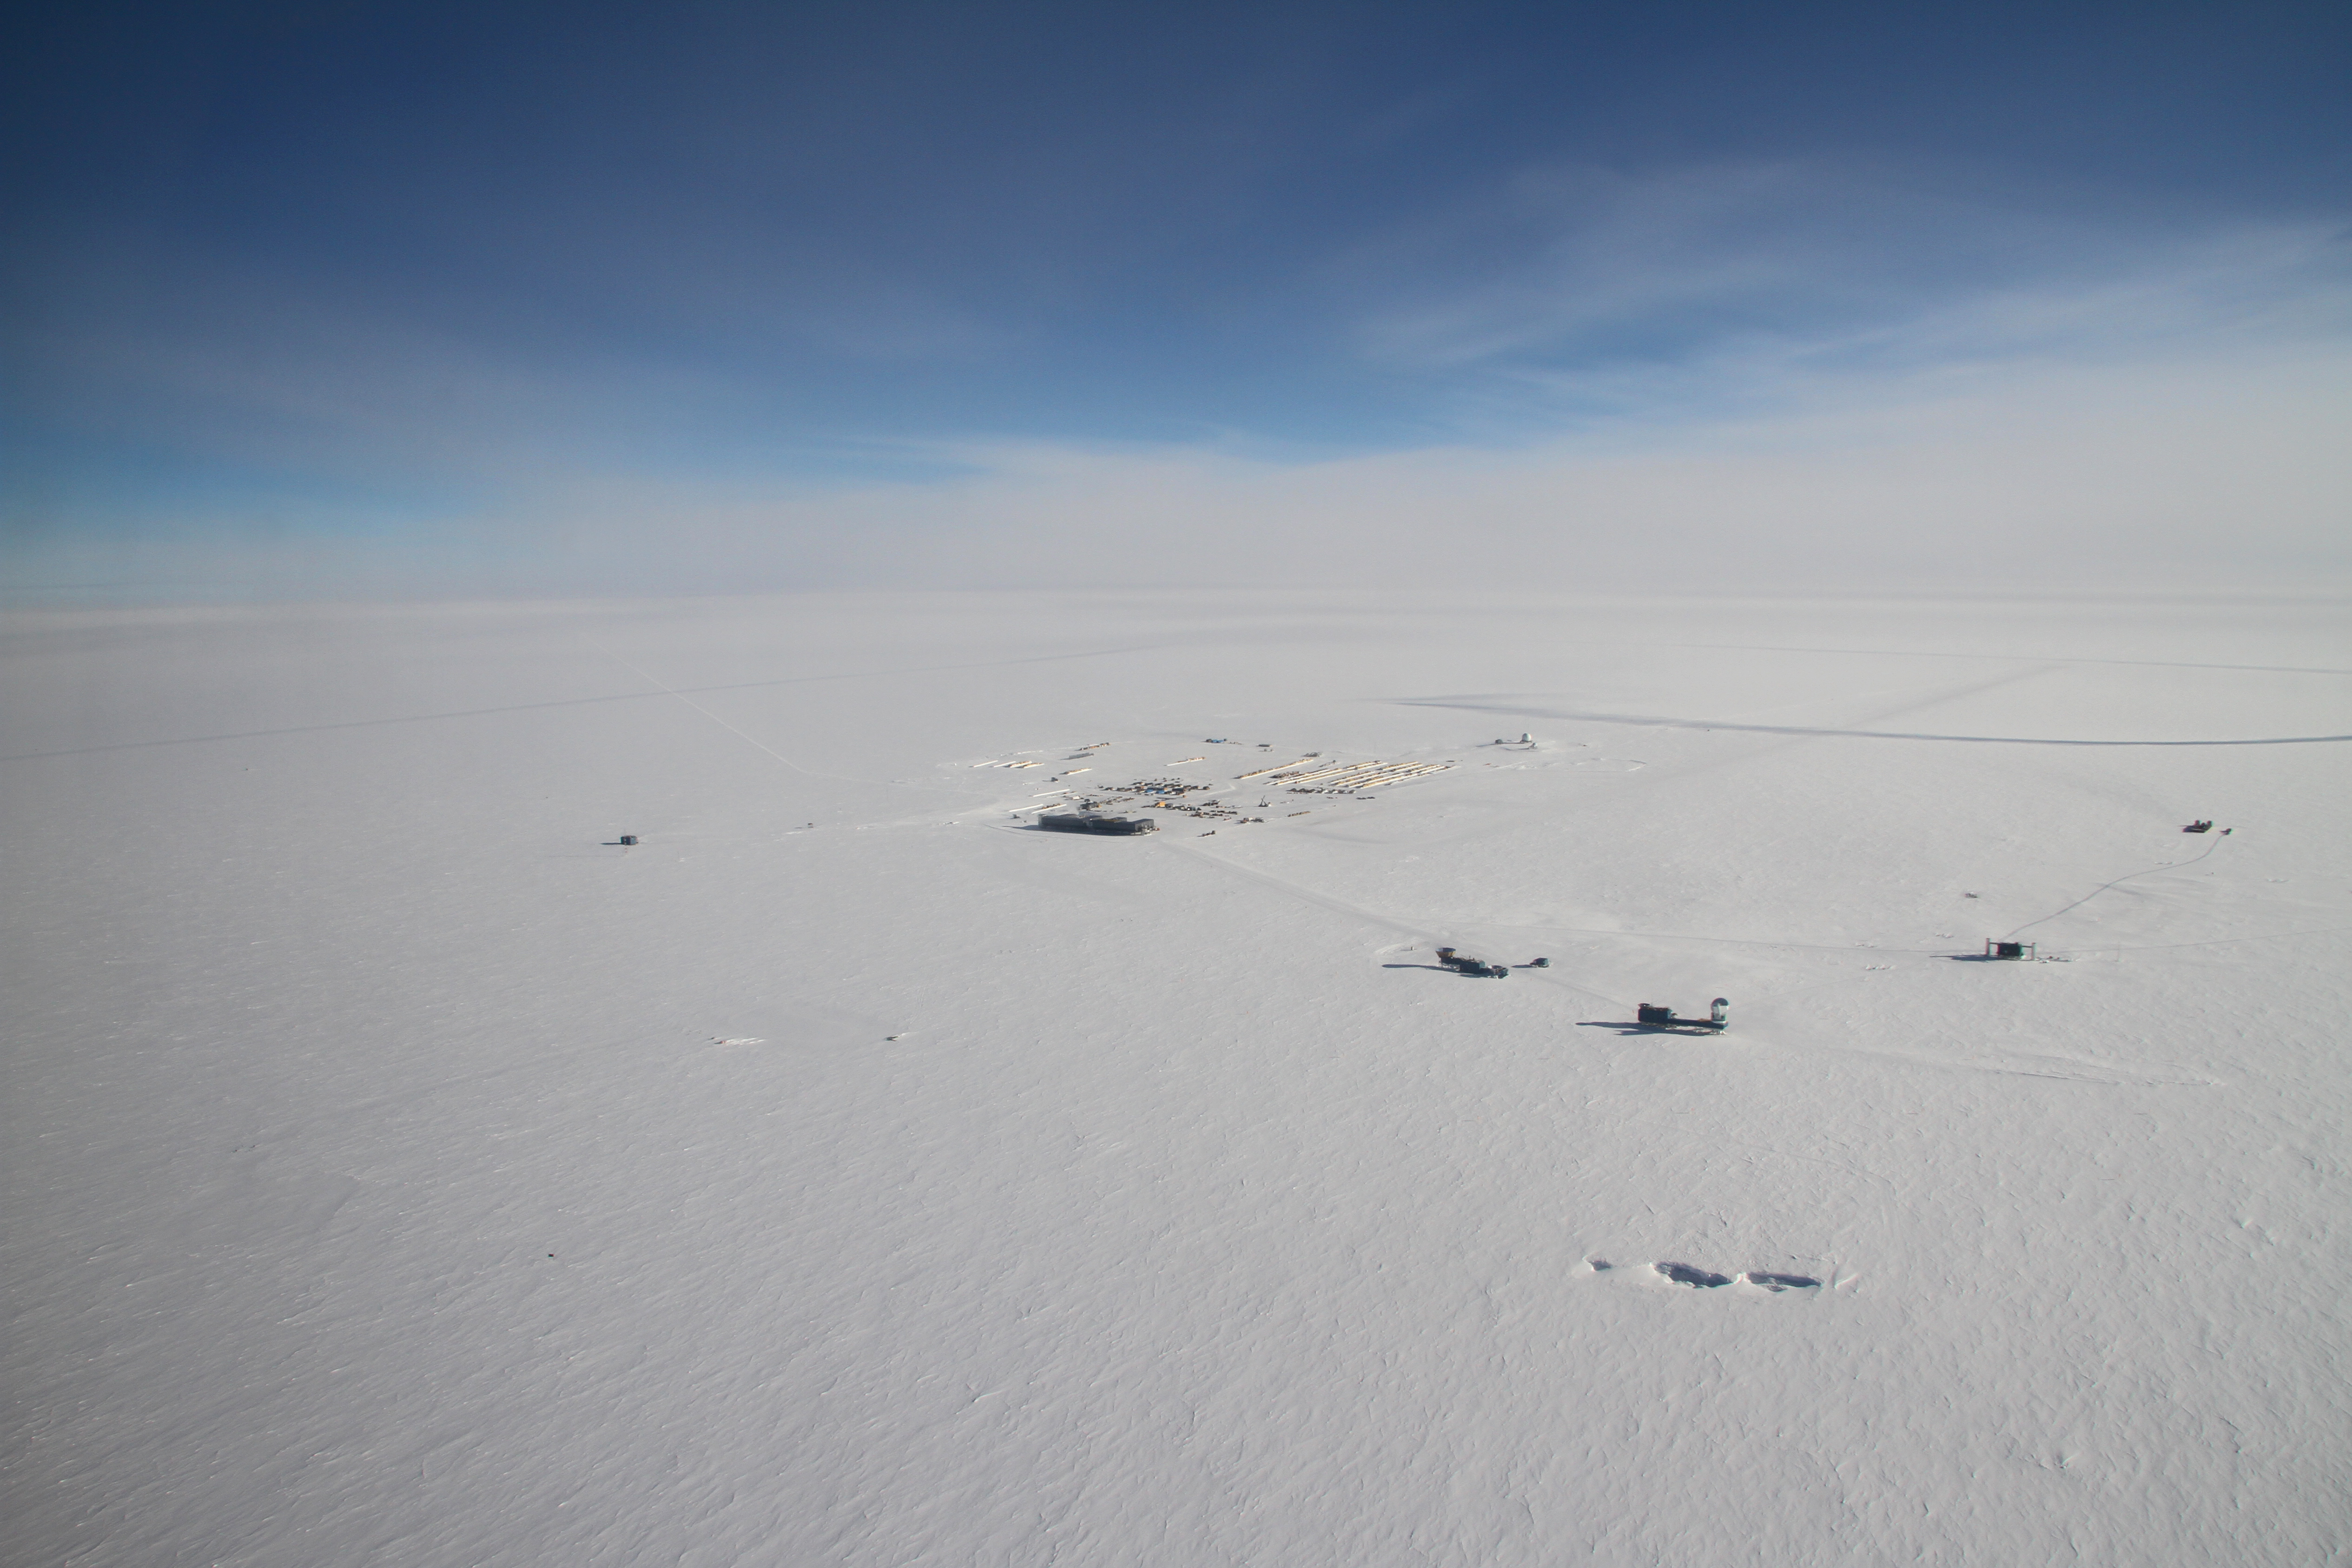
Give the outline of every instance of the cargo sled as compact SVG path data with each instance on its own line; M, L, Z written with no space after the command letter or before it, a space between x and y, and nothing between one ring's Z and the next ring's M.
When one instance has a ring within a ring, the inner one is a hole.
M1643 1027L1718 1033L1727 1028L1727 999L1718 997L1712 1001L1709 1016L1704 1019L1677 1016L1670 1007L1641 1003L1637 1008L1637 1023Z
M1159 831L1159 823L1148 818L1118 816L1097 812L1068 812L1040 816L1037 825L1040 828L1052 831L1113 836L1133 836Z

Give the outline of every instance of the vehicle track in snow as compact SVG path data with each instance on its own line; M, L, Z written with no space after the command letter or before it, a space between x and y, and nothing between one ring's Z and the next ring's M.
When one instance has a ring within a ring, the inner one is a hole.
M2128 881L2162 871L2186 868L2200 863L2217 852L2225 839L2217 834L2200 854L2178 862L2165 862L2120 876L2106 882L2046 915L2023 923L2005 934L2012 940L2021 932L2045 923L2079 907L2102 893Z
M1440 932L1355 905L1281 877L1239 864L1223 857L1181 840L1155 846L1161 850L1183 854L1322 909L1433 945L1444 940ZM1555 967L1542 971L1525 971L1521 973L1621 1008L1629 1004L1570 981Z
M2352 668L2261 665L2168 660L2122 659L2049 654L2010 656L1938 650L1678 642L1626 643L1572 644L1617 649L1633 647L1734 651L1773 652L1989 661L2008 658L2028 658L2039 664L2306 674L2352 677Z
M1547 708L1457 698L1391 699L1399 705L1469 710L1517 718L1536 718L1642 727L1717 731L1793 736L1989 744L2106 748L2222 747L2332 743L2352 742L2352 734L2338 734L2220 739L2098 739L2070 737L1996 736L1810 726L1759 724L1706 718L1615 713Z

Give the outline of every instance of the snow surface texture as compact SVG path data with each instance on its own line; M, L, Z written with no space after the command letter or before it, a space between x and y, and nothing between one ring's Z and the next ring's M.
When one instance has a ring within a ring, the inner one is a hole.
M624 605L20 614L5 622L7 905L7 1562L28 1564L1328 1564L2322 1563L2347 1549L2346 991L2352 970L2352 650L2341 605L1606 602L1109 595L868 596ZM1198 777L1256 824L1164 813L1149 838L1043 834L1026 813L1083 766L1082 784ZM1304 755L1457 764L1358 797L1263 792L1234 775ZM1731 998L1723 1037L1636 1030L1640 1002L1700 1015ZM1437 945L1520 966L1498 981L1438 968ZM1983 962L1983 939L2017 934L2043 963Z

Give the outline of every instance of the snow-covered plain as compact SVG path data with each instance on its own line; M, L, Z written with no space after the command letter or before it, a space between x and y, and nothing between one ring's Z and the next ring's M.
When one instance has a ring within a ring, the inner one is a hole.
M1809 602L1140 595L861 595L628 605L20 613L0 625L8 983L6 1561L24 1564L2315 1564L2351 1551L2346 1013L2352 959L2352 619L2341 603ZM1234 785L1252 825L1181 817L1139 840L1045 835L1024 826L1043 791L1168 775L1216 783L1307 753L1457 764L1354 799ZM1725 1037L1633 1032L1637 1002L1699 1012L1731 999ZM1538 969L1475 981L1431 966L1442 943ZM2016 932L2044 963L1979 962L1984 938Z

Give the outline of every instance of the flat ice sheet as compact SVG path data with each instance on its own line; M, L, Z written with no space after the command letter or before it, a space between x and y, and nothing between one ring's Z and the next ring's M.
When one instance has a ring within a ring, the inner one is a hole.
M2352 639L2340 605L1418 600L1365 595L906 595L617 605L15 614L0 623L0 799L6 813L9 1562L130 1564L943 1563L2318 1563L2347 1548L2347 976L2352 976ZM1233 812L1117 840L1030 831L1051 795L1167 776L1218 784ZM1234 778L1305 755L1455 764L1355 798ZM1723 1037L1636 1030L1640 1002L1701 1015L1730 999ZM1499 982L1437 968L1437 945L1521 965ZM1982 963L1984 939L2016 935L2045 962Z

